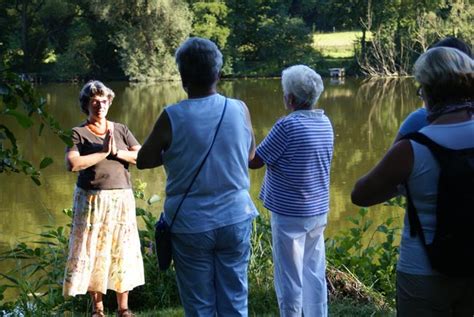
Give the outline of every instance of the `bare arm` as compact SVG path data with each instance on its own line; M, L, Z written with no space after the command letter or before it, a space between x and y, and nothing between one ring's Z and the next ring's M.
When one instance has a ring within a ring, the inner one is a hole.
M251 134L251 138L252 138L251 142L251 146L249 150L249 159L248 157L249 162L253 160L254 159L256 146L255 137L251 121L251 118L250 113L247 106L246 105L243 101L240 102L242 103L245 113L246 117L246 121L249 131L250 129Z
M116 158L129 163L132 164L136 164L138 153L141 147L140 145L136 145L131 147L127 150L117 150L115 156Z
M136 162L138 169L145 169L157 167L163 165L162 154L171 144L171 125L166 111L163 111L158 119L155 124L152 131L139 151Z
M382 159L372 170L357 181L352 191L351 198L353 203L360 206L369 206L383 202L397 195L398 193L397 186L405 182L408 178L411 172L413 165L413 151L409 140L402 140L391 147Z
M112 147L112 142L111 131L109 130L105 138L103 147L102 151L87 155L80 155L79 151L73 150L68 149L65 156L66 167L68 171L76 172L87 168L94 165L103 160L110 154Z

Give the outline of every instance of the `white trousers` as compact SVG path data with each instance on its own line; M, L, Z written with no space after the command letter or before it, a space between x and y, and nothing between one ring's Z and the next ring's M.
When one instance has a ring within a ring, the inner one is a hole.
M274 271L274 282L281 317L299 317L303 315L307 317L327 317L327 300L326 265L324 237L324 232L327 222L327 214L308 217L294 217L271 213Z

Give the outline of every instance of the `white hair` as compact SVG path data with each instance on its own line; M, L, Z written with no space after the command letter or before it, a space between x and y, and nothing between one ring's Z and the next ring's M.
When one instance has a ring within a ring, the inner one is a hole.
M323 80L322 82L321 76L312 69L304 65L294 65L282 71L282 82L283 92L285 96L291 94L295 97L297 105L309 105L310 107L314 107L324 89Z
M414 66L414 75L416 80L423 85L429 86L441 82L455 80L460 76L474 72L474 60L458 49L447 47L437 47L435 48L431 48L419 57Z

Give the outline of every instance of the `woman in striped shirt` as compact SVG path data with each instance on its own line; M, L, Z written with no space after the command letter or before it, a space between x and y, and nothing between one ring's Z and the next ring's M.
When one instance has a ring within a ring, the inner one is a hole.
M282 82L285 106L290 110L290 114L278 120L262 143L258 146L255 157L249 164L250 168L255 169L267 166L266 172L260 195L265 207L271 211L271 219L275 286L281 316L322 316L327 316L327 291L325 275L325 250L323 233L326 226L329 207L329 184L330 168L333 151L333 132L332 125L322 109L313 109L324 88L321 78L313 69L303 65L297 65L285 69L282 74Z

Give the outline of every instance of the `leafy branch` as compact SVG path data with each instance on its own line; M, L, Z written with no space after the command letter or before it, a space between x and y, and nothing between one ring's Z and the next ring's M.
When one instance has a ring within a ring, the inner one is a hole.
M0 72L0 118L10 117L15 119L13 125L17 125L24 129L30 129L39 123L38 134L40 137L45 126L46 126L68 146L72 145L71 135L70 131L63 130L55 118L46 111L46 101L35 89L29 81L24 80L18 75L9 71L4 70ZM30 177L37 185L41 184L39 177L41 176L40 170L45 168L54 162L50 157L44 157L36 168L32 162L24 158L19 149L17 139L14 133L10 127L2 123L0 126L0 173L22 173Z

